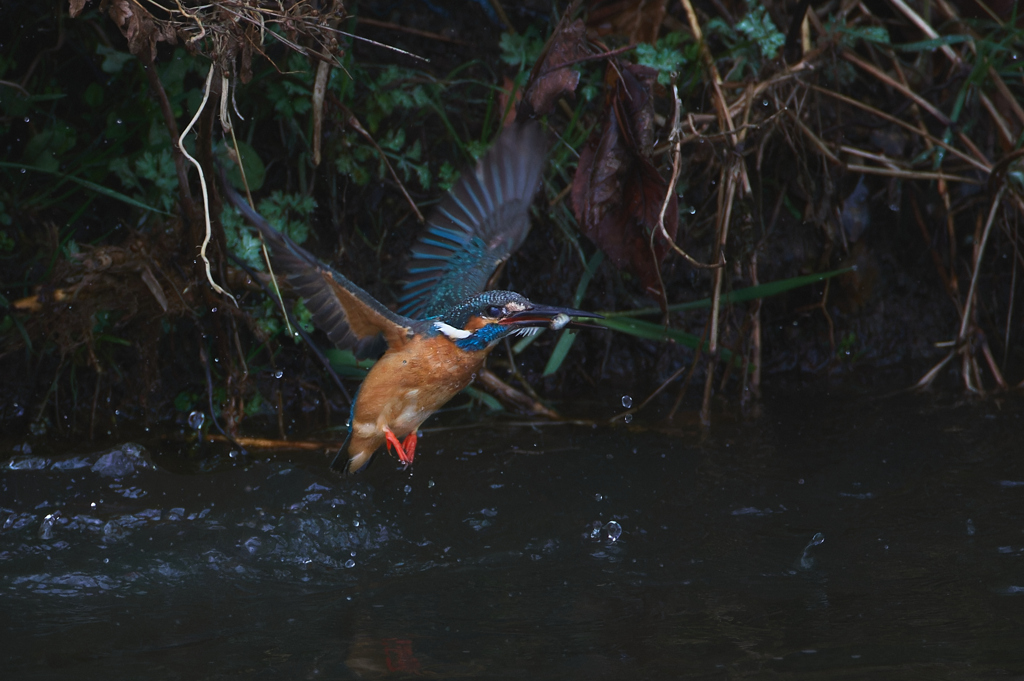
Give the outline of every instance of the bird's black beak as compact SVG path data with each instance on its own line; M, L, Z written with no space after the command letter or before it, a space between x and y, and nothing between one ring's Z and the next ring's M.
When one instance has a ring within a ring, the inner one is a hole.
M596 318L603 318L601 315L589 312L568 308L539 305L534 304L529 309L518 312L501 319L498 323L502 325L509 325L521 328L550 328L554 330L559 330L563 328L605 328L593 325L575 321L571 318L577 317Z

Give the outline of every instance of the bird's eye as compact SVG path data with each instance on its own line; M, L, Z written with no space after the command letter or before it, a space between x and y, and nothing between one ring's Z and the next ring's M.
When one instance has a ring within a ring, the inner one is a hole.
M496 306L491 306L487 308L487 315L492 318L500 318L504 316L503 312L503 308Z

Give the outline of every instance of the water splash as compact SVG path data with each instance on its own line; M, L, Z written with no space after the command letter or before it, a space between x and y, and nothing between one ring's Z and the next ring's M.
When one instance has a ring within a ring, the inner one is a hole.
M810 569L814 565L814 560L810 555L810 550L814 547L821 545L825 540L824 536L820 531L813 536L808 544L804 547L798 564L801 569Z

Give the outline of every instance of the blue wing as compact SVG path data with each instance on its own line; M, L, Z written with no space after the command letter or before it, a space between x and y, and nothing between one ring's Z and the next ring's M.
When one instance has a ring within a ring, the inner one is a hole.
M402 293L399 297L399 313L415 319L432 317L482 291L493 271L523 243L530 228L529 207L538 188L544 162L546 143L542 129L535 121L510 126L472 170L465 172L433 213L424 232L413 248Z
M311 254L271 226L224 182L225 195L252 225L258 228L270 248L271 260L276 276L285 280L304 302L312 314L313 323L327 335L341 349L352 348L357 357L379 356L385 349L384 342L389 347L401 347L417 330L421 330L422 323L394 313L381 304L365 291L336 271L320 262Z

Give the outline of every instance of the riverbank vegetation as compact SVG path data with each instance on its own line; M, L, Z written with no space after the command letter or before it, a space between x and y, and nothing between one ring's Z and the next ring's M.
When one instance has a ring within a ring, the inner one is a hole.
M219 199L218 166L274 224L387 304L394 304L408 250L431 206L512 117L539 117L551 134L552 150L530 237L497 281L538 301L601 311L608 333L548 332L498 351L462 406L544 416L627 421L641 408L664 419L688 411L708 425L721 410L755 409L762 386L790 378L843 380L896 369L905 385L984 395L1019 389L1024 373L1019 282L1024 253L1019 232L1024 206L1024 24L1013 3L890 0L814 3L785 0L617 1L571 4L466 2L453 9L431 5L323 2L73 0L69 3L5 2L9 32L0 55L0 130L6 151L0 168L0 427L9 432L103 435L123 422L176 421L239 440L255 417L279 432L340 422L366 364L334 349L267 273L260 241ZM566 403L573 395L604 390L636 396L598 414Z

